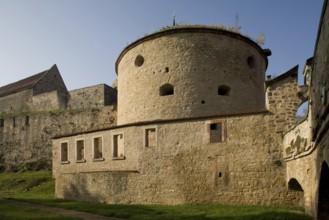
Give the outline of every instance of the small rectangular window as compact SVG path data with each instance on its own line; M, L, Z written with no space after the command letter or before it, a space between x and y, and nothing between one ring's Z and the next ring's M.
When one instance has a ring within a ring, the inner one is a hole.
M209 135L210 143L214 143L223 142L225 139L224 127L224 123L222 122L216 122L218 123L213 123L209 124Z
M84 144L85 146L84 140L77 140L76 143L76 160L79 162L85 162L85 154L84 150L85 148Z
M30 120L29 116L26 116L25 119L25 125L28 126L30 125Z
M116 134L114 135L113 136L113 158L118 158L123 159L125 158L124 153L124 141L123 134Z
M100 160L98 159L103 159L103 142L102 137L97 137L93 139L93 159Z
M16 127L16 118L15 117L11 118L13 119L13 127Z
M156 128L148 128L146 129L145 130L145 143L144 141L145 145L143 146L148 147L156 147L157 143L157 137Z
M61 152L61 162L63 163L67 163L69 161L68 158L68 142L62 142L61 145L61 150L60 148Z
M0 127L4 127L4 119L0 119Z

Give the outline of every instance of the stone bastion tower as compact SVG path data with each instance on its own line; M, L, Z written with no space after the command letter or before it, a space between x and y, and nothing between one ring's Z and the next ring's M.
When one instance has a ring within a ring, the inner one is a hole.
M174 28L158 32L147 36L136 41L125 48L120 55L116 63L116 69L118 77L118 124L123 124L150 121L210 116L265 110L264 76L267 65L267 54L253 41L239 34L219 29L194 27L183 28Z
M118 82L117 124L106 128L64 135L53 138L53 174L56 180L56 197L63 198L105 202L111 204L184 204L188 203L263 204L286 204L303 206L304 197L302 192L288 189L285 164L283 158L282 136L295 124L295 114L300 102L297 93L297 66L279 77L265 81L264 77L270 51L264 50L250 39L240 34L216 28L195 26L174 26L144 37L128 45L119 56L116 63Z

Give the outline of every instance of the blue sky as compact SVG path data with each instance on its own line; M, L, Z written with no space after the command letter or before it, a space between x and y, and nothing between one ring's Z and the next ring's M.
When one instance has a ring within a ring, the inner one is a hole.
M313 55L314 48L323 0L196 0L0 0L0 86L25 78L50 68L53 64L57 64L68 89L70 90L102 83L111 85L116 77L115 70L115 62L122 49L139 38L172 24L172 15L175 11L177 24L195 24L235 26L236 15L238 15L242 33L256 39L260 33L265 33L265 43L262 48L270 48L272 53L266 75L280 75L299 63L300 73L304 66L305 60Z

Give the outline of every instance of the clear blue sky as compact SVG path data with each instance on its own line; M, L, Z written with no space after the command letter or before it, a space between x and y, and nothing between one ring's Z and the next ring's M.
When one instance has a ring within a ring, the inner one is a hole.
M172 24L172 15L175 10L177 24L187 24L224 25L235 26L235 18L238 13L241 32L255 39L262 31L265 35L265 43L262 48L270 48L273 54L269 59L269 66L266 74L280 75L299 63L302 71L306 59L312 56L314 48L323 0L160 0L0 0L0 86L25 78L50 68L54 64L56 63L69 90L104 83L111 85L116 77L115 70L115 62L119 54L125 46L139 38Z

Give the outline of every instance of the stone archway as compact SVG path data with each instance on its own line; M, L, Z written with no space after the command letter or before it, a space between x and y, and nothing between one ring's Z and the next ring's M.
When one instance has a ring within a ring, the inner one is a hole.
M320 180L319 187L318 206L318 220L325 220L329 219L329 170L328 166L326 162L323 162L321 169Z

